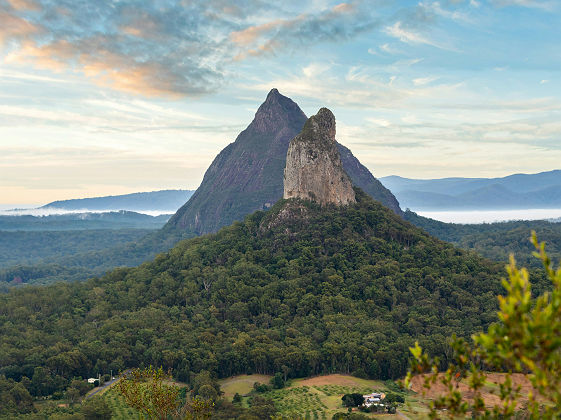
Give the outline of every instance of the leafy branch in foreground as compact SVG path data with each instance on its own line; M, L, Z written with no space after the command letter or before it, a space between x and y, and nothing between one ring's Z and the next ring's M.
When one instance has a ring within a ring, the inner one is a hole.
M531 240L537 250L533 254L540 259L553 286L552 290L532 299L528 270L518 269L512 256L507 268L508 280L502 280L507 296L499 296L499 321L489 327L487 332L472 336L473 344L453 336L454 361L443 374L438 371L439 360L430 358L417 343L410 350L414 358L404 384L409 387L414 374L424 374L424 393L438 383L445 386L446 393L431 402L431 418L438 418L442 415L452 418L468 416L475 418L510 418L522 416L534 419L552 419L561 417L561 268L554 270L545 249L545 243L539 243L534 231ZM486 407L482 392L487 376L483 369L506 372L504 381L499 384L500 403L492 407ZM514 372L527 374L533 389L523 394L521 387L513 385L512 376ZM457 384L462 380L467 384L470 391L463 396Z
M184 402L180 396L181 389L171 383L172 378L170 372L164 372L161 367L157 369L151 366L144 369L134 369L123 374L116 386L118 391L124 398L126 403L137 410L149 419L166 420L170 418L185 420L208 420L211 415L212 401L196 398L189 402Z

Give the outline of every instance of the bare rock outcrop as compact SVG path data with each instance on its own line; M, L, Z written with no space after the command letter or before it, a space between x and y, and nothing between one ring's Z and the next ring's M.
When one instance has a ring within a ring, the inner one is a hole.
M330 203L345 205L356 202L355 193L353 189L351 180L343 168L335 137L336 129L335 118L332 112L326 108L321 108L318 113L307 120L300 134L293 138L290 142L288 149L284 174L284 192L283 199L298 198L314 201L323 205Z

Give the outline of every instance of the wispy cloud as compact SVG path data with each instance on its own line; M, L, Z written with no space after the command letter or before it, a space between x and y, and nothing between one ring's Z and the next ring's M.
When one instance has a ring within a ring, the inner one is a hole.
M99 84L123 91L149 96L195 96L214 91L222 85L232 61L265 54L275 54L286 49L303 48L315 43L346 41L376 25L370 14L359 4L342 3L322 10L299 13L281 12L282 17L263 21L266 10L277 7L263 0L246 0L235 5L221 0L202 2L173 1L162 4L126 0L116 3L103 1L75 0L62 0L54 3L48 0L10 0L0 14L0 45L4 50L7 63L31 64L57 71L73 70L82 73Z
M372 30L381 30L404 43L429 45L442 49L452 49L428 37L422 30L431 26L437 18L458 19L463 15L434 2L401 9L392 15L383 16L368 2L356 0L347 3L317 2L309 5L292 3L281 8L271 0L246 0L234 3L221 0L197 1L140 2L127 0L117 2L81 0L0 0L4 6L0 14L0 48L4 51L6 63L29 64L57 71L75 71L106 87L146 96L197 96L216 91L235 73L237 63L256 56L275 56L282 53L303 51L318 43L344 43ZM382 52L393 54L397 52L388 42L379 47Z
M364 13L364 7L359 4L349 3L342 3L318 13L311 13L301 14L291 19L277 19L258 25L250 26L238 31L233 31L230 35L230 39L234 44L246 48L234 58L239 60L251 56L257 56L265 54L273 54L278 51L287 48L304 48L308 45L321 42L340 42L348 40L356 35L374 28L378 24L369 13Z
M438 79L438 77L429 77L431 76L427 77L417 78L413 79L413 82L415 86L421 86L426 85Z
M557 2L549 0L493 0L492 2L496 5L500 7L514 6L518 6L522 7L529 8L541 9L545 11L551 11L560 5Z
M402 42L407 44L418 45L423 44L432 46L440 49L449 50L454 50L454 48L436 41L412 29L406 28L402 21L398 21L391 25L384 27L384 32L390 36L398 39Z

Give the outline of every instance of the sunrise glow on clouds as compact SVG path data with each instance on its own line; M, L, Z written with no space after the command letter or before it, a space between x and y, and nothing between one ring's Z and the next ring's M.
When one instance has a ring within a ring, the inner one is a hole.
M322 106L330 106L338 120L338 137L377 177L392 174L423 178L451 176L500 176L516 172L532 173L561 167L561 50L559 46L561 7L557 1L518 0L468 1L269 2L265 1L128 1L0 0L0 203L39 204L59 199L171 188L196 188L212 158L250 122L256 109L273 86L296 101L309 116Z

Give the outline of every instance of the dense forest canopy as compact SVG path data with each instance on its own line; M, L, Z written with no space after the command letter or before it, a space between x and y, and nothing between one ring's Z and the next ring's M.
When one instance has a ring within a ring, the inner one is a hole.
M530 241L531 232L535 231L538 237L547 244L548 252L552 260L558 262L561 258L561 223L542 220L528 220L504 222L485 224L462 224L446 223L420 216L411 211L407 210L404 215L405 219L436 237L453 244L461 248L473 250L487 258L497 261L507 262L511 253L521 265L536 268L542 267L540 261L532 256L533 246Z
M0 232L0 250L5 251L0 259L0 292L22 284L49 284L61 281L81 281L95 276L99 276L117 267L128 266L135 266L154 258L157 254L168 250L184 237L179 233L137 229L125 230L77 231L53 232Z
M12 232L0 231L0 268L7 268L15 265L45 263L52 263L58 258L89 252L94 252L106 249L121 244L137 241L153 231L149 229L106 229L102 230L47 231L22 231Z
M183 241L167 253L136 268L119 268L104 276L84 282L20 288L0 296L0 375L26 385L32 395L48 395L65 388L73 377L85 377L149 364L171 368L178 379L189 382L192 374L205 370L221 378L240 373L275 373L285 369L292 378L331 372L342 372L375 378L398 378L406 373L409 347L416 340L446 363L448 335L467 336L485 327L496 318L496 296L500 291L501 266L431 237L357 190L358 203L347 207L321 208L309 202L280 201L268 212L258 212L214 234Z

